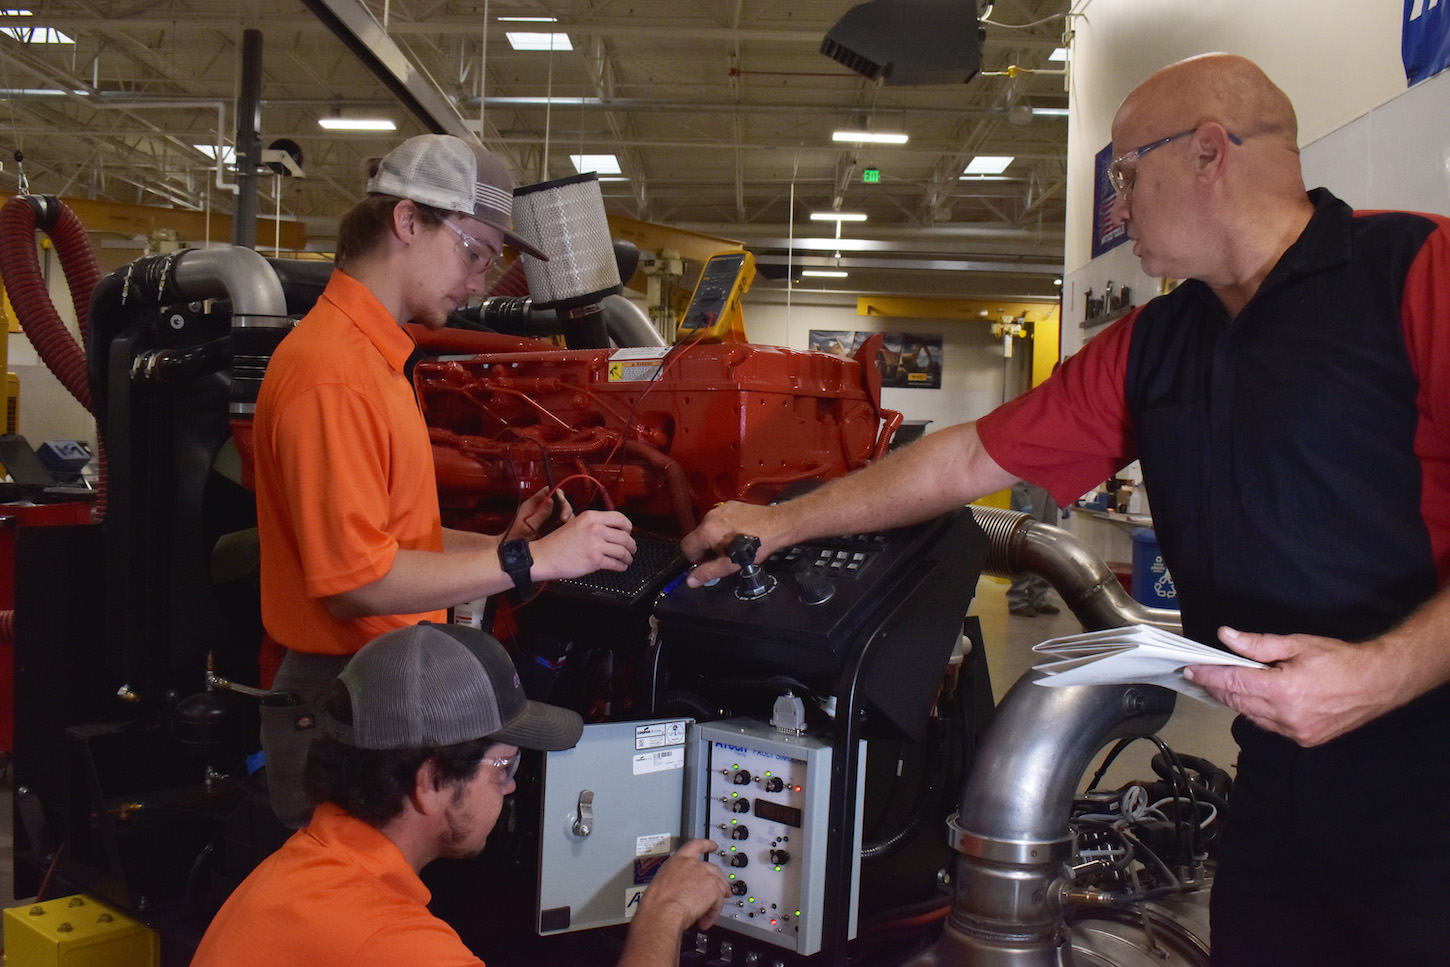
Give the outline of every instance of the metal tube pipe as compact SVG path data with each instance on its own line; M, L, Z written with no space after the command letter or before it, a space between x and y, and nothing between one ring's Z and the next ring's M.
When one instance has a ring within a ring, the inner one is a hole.
M232 304L232 327L290 327L284 293L275 273L265 258L250 248L231 247L184 251L176 257L172 271L179 295L188 301L209 298L227 298Z
M958 852L953 907L937 949L916 963L945 967L1068 967L1073 961L1070 937L1063 918L1060 892L1071 883L1069 814L1077 786L1095 753L1114 738L1151 735L1168 722L1177 696L1170 690L1146 685L1045 687L1035 684L1041 674L1029 671L1003 699L979 748L961 793L959 813L949 820L949 839ZM1087 629L1099 629L1142 622L1178 630L1177 613L1144 607L1130 598L1106 565L1073 535L1019 513L974 507L974 515L990 539L986 572L1012 577L1028 569L1043 575L1058 590Z
M1058 591L1085 629L1092 630L1146 624L1178 633L1182 628L1178 611L1148 607L1134 600L1099 556L1068 531L1039 522L1020 512L973 506L973 515L990 540L984 573L1013 578L1027 570L1040 574Z

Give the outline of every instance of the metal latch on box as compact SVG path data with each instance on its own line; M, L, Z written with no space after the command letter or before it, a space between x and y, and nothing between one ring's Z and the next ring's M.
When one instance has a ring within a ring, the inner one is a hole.
M581 837L586 837L590 835L593 824L592 806L594 793L588 790L582 790L579 795L575 820L572 826L572 830L575 835Z

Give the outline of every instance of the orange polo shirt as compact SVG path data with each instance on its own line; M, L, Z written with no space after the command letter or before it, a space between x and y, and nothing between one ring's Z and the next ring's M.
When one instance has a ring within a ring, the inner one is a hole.
M262 620L270 636L293 651L350 656L378 634L425 620L446 621L446 611L338 620L327 608L322 598L361 587L387 574L399 549L443 550L443 537L430 440L404 365L416 347L409 335L364 285L336 270L315 306L282 341L269 363L258 398L254 422L254 469L261 561Z
M455 931L426 910L431 894L394 843L377 829L349 815L333 803L319 805L309 826L299 830L245 879L217 913L202 940L190 967L395 967L412 964L434 967L483 967L483 962L467 949Z

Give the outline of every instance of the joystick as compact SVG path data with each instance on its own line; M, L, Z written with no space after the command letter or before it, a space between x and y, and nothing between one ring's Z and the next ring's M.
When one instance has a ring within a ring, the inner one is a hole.
M776 579L765 572L761 566L754 561L760 546L760 538L744 535L739 535L732 539L728 547L728 557L740 567L739 583L735 591L736 596L744 600L752 600L770 593L776 585Z

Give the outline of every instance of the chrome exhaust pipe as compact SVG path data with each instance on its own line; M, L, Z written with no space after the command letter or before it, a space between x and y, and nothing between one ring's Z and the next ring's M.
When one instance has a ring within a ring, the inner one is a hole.
M1069 815L1077 786L1096 752L1113 739L1154 734L1169 721L1177 696L1172 690L1146 685L1042 687L1035 684L1041 673L1029 672L1006 694L981 742L961 793L959 812L948 820L949 840L958 853L952 908L937 948L915 961L913 967L1069 967L1074 963L1070 934L1065 922L1063 895L1071 883ZM1054 586L1086 629L1095 630L1143 623L1178 632L1178 612L1145 607L1132 599L1100 558L1069 533L1020 513L974 506L973 513L990 540L985 573L1011 577L1027 569L1038 572Z

